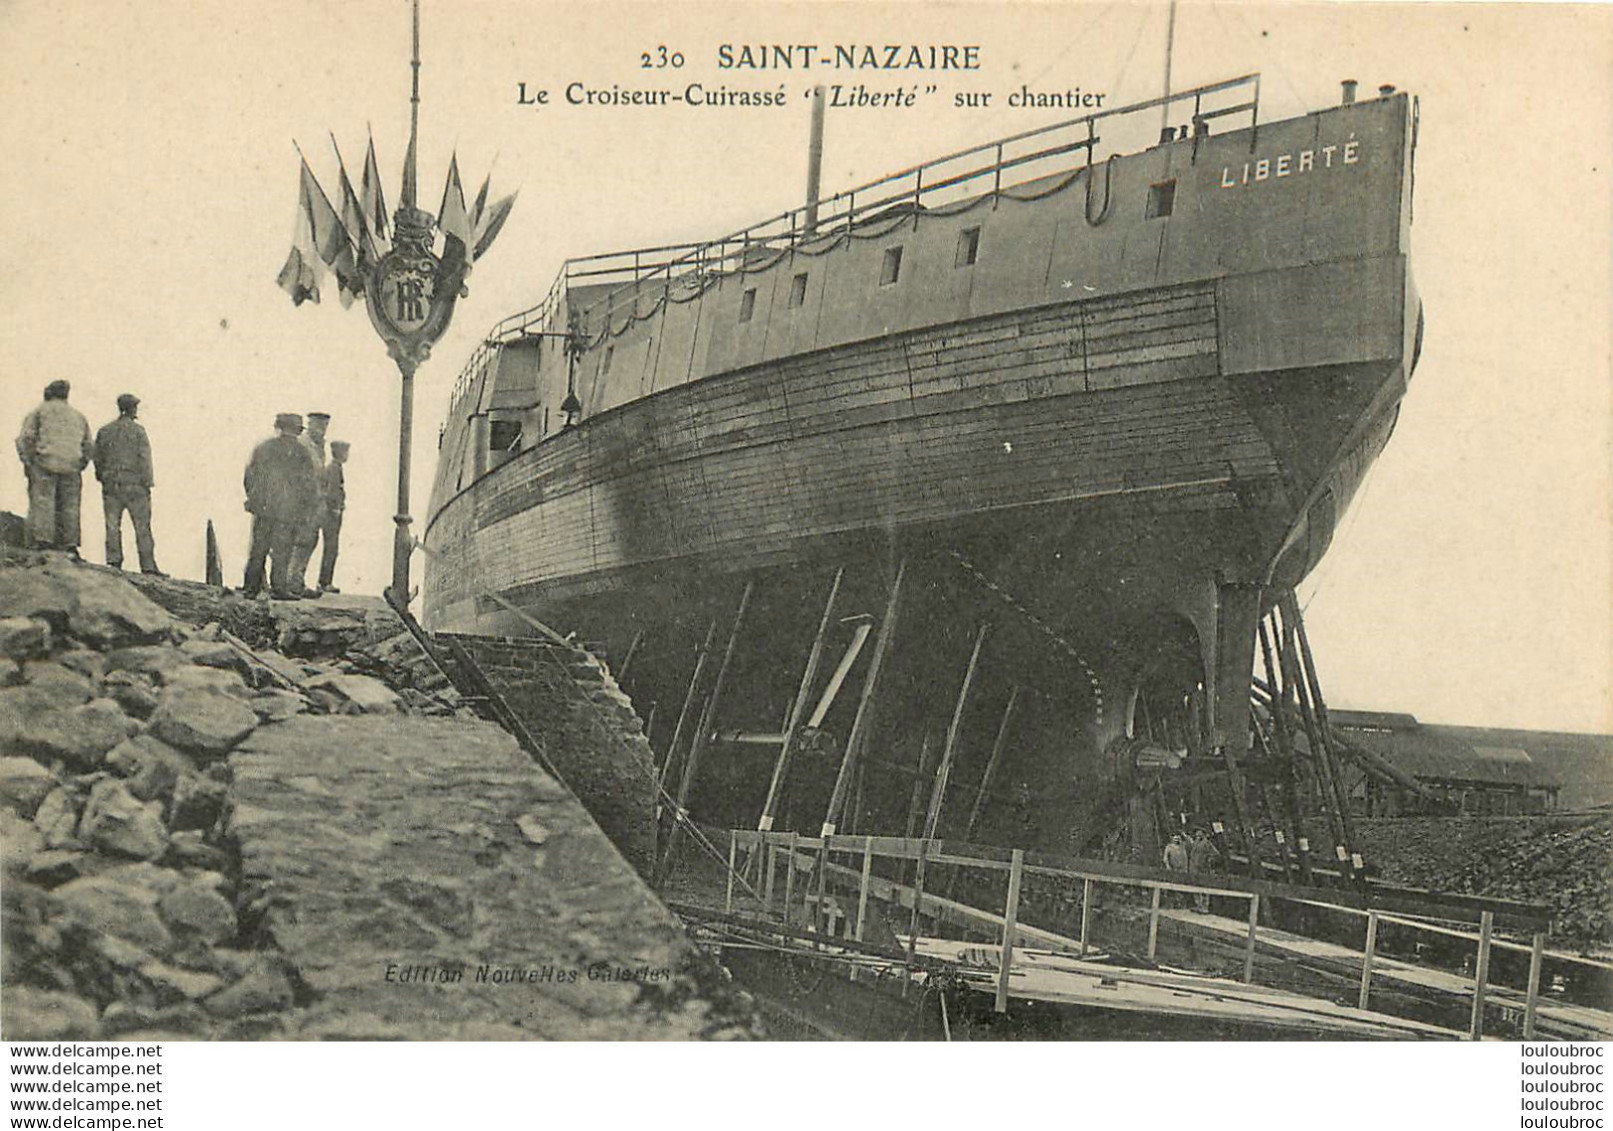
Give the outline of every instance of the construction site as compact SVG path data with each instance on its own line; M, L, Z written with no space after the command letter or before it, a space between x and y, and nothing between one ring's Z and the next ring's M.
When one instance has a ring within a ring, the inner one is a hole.
M330 1039L1588 1039L1613 1032L1609 899L1613 823L1591 767L1601 755L1568 736L1478 734L1507 757L1458 756L1462 736L1391 720L1446 760L1399 758L1380 720L1327 710L1296 609L1268 618L1250 712L1255 751L1240 763L1134 735L1130 773L1062 844L1002 837L1028 802L1005 764L1024 690L991 704L971 700L972 665L949 700L953 725L916 753L895 811L890 788L833 772L844 746L813 720L868 709L888 642L878 634L860 685L824 663L823 630L797 657L799 688L771 744L737 732L721 704L735 646L708 632L678 718L634 696L633 657L534 624L521 638L433 634L377 598L262 603L198 583L128 574L17 550L0 570L5 884L4 1022L8 1038ZM689 796L749 749L773 767L763 803L745 821L729 789ZM1155 848L1201 826L1218 862L1210 869L1173 869ZM817 807L836 795L846 800L835 828Z

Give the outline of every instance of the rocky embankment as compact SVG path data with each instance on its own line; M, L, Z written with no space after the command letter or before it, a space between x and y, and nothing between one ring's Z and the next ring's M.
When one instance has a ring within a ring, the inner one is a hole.
M230 1038L272 1034L299 998L298 975L266 939L254 936L250 893L241 892L236 852L227 835L228 754L257 730L300 715L404 712L443 715L460 711L451 688L393 690L361 672L401 658L405 641L379 641L291 619L278 624L249 602L230 601L260 645L268 638L305 654L302 660L247 643L221 624L188 625L109 570L38 556L0 568L0 840L4 861L3 1027L7 1038L112 1037L135 1032ZM354 658L314 660L311 653L356 644Z

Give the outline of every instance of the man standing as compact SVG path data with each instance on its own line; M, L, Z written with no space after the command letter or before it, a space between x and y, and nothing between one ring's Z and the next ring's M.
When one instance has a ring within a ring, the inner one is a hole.
M1196 883L1207 885L1213 883L1212 875L1220 869L1221 853L1202 826L1195 830L1189 849L1189 871L1195 878ZM1205 913L1210 912L1210 896L1205 893L1195 893L1195 904L1198 911Z
M295 548L308 512L315 506L318 498L317 472L310 452L298 438L304 428L301 416L287 413L275 416L276 435L255 447L245 473L246 508L254 517L243 591L248 597L255 597L263 590L265 560L271 557L270 590L273 599L288 600L302 596L302 590L290 587L289 578Z
M344 468L350 449L349 442L333 440L330 444L330 461L323 471L322 484L323 521L320 530L322 537L322 555L319 576L319 589L326 593L340 593L339 589L333 585L334 571L339 551L340 534L345 506L345 489Z
M325 438L330 419L329 413L313 412L307 414L307 430L301 441L310 454L316 471L316 498L302 518L292 555L287 583L291 592L297 595L310 598L319 596L318 591L307 587L306 580L307 568L319 539L323 522L322 483L326 462Z
M134 528L141 573L160 575L154 559L154 542L151 529L151 492L153 476L149 439L143 426L137 422L139 398L127 393L117 397L118 418L102 427L96 434L94 445L95 475L102 485L107 565L122 569L123 555L121 529L122 513L127 510Z
M80 534L81 474L93 455L93 444L87 419L67 404L70 386L66 380L56 380L45 386L43 403L27 415L15 444L27 478L29 498L28 530L31 543L36 547L66 550L77 556Z

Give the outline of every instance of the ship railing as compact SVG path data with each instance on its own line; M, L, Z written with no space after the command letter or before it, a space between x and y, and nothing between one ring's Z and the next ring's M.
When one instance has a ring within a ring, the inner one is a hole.
M1136 130L1145 114L1165 108L1189 106L1187 130L1196 145L1218 119L1246 114L1249 126L1258 126L1260 75L1255 73L1040 127L960 150L776 215L728 235L696 244L644 249L569 261L569 271L589 270L603 282L613 275L623 283L587 308L589 326L606 325L623 307L637 304L646 284L703 286L711 277L742 273L772 261L774 253L854 238L864 226L899 225L904 219L916 225L924 213L980 199L996 201L1029 182L1065 173L1073 175L1098 163L1101 151L1116 154L1146 147L1158 138Z
M1160 868L937 839L837 834L813 837L793 832L730 830L725 912L735 911L735 879L754 865L762 912L781 918L787 928L799 917L811 931L832 935L830 890L855 898L854 910L844 910L846 936L861 942L870 898L897 905L911 913L906 946L915 957L922 917L1000 936L997 1009L1004 1010L1013 947L1031 945L1084 956L1097 950L1091 939L1094 898L1099 885L1148 891L1147 959L1156 960L1164 892L1245 901L1248 910L1241 977L1248 984L1255 978L1262 903L1288 902L1306 907L1366 917L1365 945L1360 952L1358 1008L1370 1007L1380 923L1476 943L1468 1037L1482 1038L1487 996L1502 988L1490 982L1491 953L1496 948L1525 951L1531 957L1522 1001L1503 997L1502 1007L1520 1006L1525 1040L1535 1036L1550 913L1545 905L1403 887L1375 881L1361 887L1326 888L1224 874L1200 878ZM1081 884L1079 930L1074 936L1025 921L1020 910L1025 882L1030 876ZM951 898L952 885L966 872L1006 873L1003 911L994 913ZM1498 924L1527 934L1531 943L1525 947L1493 937ZM942 895L933 868L952 869ZM1571 955L1550 953L1554 961L1583 961ZM895 868L875 869L875 861L895 862Z
M1153 110L1188 107L1188 130L1195 146L1219 119L1246 115L1249 126L1258 126L1260 75L1254 73L1024 131L945 155L768 218L717 239L645 247L566 260L542 303L501 320L485 337L460 374L452 399L457 413L460 399L477 386L497 348L534 331L557 334L566 328L558 324L570 287L617 284L581 311L565 310L591 336L609 328L623 308L636 309L647 288L699 292L716 278L758 270L801 246L816 249L863 236L876 237L907 222L916 226L925 213L982 200L995 204L1026 183L1064 173L1073 177L1097 164L1101 151L1114 154L1141 149L1155 142L1142 118Z

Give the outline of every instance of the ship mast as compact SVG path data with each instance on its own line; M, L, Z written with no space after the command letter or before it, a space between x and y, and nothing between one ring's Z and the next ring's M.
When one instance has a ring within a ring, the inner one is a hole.
M1171 87L1172 79L1172 63L1177 5L1176 0L1170 0L1164 62L1164 100L1161 107L1161 140L1164 140L1164 134L1169 125Z

